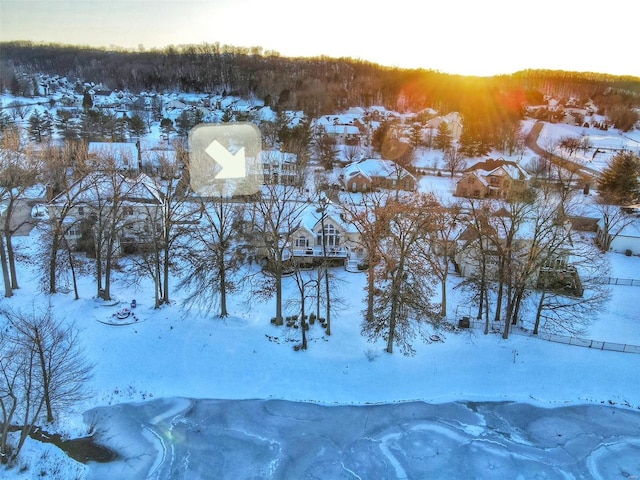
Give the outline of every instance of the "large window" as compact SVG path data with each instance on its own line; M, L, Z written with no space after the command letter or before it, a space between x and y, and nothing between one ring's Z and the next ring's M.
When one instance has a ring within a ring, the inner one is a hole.
M295 241L295 245L296 247L305 248L309 246L309 240L306 235L301 235L297 237Z
M324 233L322 229L317 231L317 245L322 247L323 243L323 237L324 239L324 245L330 247L337 247L340 243L340 236L338 230L330 223L325 225L324 229Z

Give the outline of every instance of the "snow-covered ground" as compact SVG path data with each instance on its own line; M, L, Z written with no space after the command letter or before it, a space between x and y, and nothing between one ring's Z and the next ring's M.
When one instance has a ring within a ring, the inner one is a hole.
M326 405L359 405L419 401L428 403L510 401L549 407L589 404L617 405L636 412L640 407L640 355L597 350L553 343L523 335L513 335L507 340L475 330L459 332L425 331L427 335L435 334L427 344L417 339L415 357L383 353L383 343L368 343L360 334L360 319L363 306L365 275L335 270L345 282L340 294L346 304L333 318L330 338L318 324L311 327L309 351L296 353L292 347L299 341L299 331L270 325L274 302L246 302L247 296L241 293L232 297L230 317L223 320L183 311L179 291L174 296L174 305L154 311L152 289L145 281L136 289L120 278L114 283L115 295L123 304L107 307L93 298L92 279L83 279L80 300L74 301L71 295L59 294L50 297L38 293L35 276L30 267L21 269L22 288L10 300L0 300L1 304L24 309L43 307L51 300L54 313L82 329L82 343L95 367L90 399L67 414L54 427L75 436L87 433L93 421L84 422L82 412L96 407L169 398L246 400L250 399L277 399ZM594 339L640 345L640 316L635 303L640 287L613 287L608 312L594 321L589 334ZM23 473L16 469L2 473L11 479L36 478L42 469L54 478L71 478L87 469L67 459L54 448L29 440L20 464L30 466ZM119 414L125 406L102 412L95 431L110 427L99 439L118 448L116 422L127 432L126 419ZM640 278L640 258L610 254L615 277ZM102 323L135 297L138 322L117 327ZM450 314L454 321L456 305L465 304L455 286L455 276L449 289ZM26 253L36 244L37 230L17 241ZM628 416L624 423L636 422L638 436L627 448L637 449L640 432L640 417ZM95 478L115 478L96 466L88 470L97 472ZM295 286L288 280L284 297L295 296ZM561 415L553 426L563 425L568 421ZM638 463L629 472L640 475ZM169 418L180 420L180 410ZM180 443L179 437L171 437L170 442ZM400 433L391 430L389 439ZM265 408L263 404L256 403L255 409ZM142 404L141 409L157 408ZM430 423L429 429L442 429ZM442 435L456 438L451 432Z
M197 439L198 429L210 430L202 443L210 445L222 419L246 417L257 418L277 400L297 403L275 403L282 411L297 412L299 424L273 423L278 432L256 429L256 423L223 431L225 438L223 461L247 462L250 456L265 468L252 474L271 473L280 442L291 446L291 432L313 439L309 443L298 437L297 453L306 445L338 463L339 471L315 465L330 478L417 478L405 459L439 455L439 448L469 452L465 457L442 456L465 465L438 479L474 475L481 478L531 478L520 462L523 458L555 463L558 459L540 451L553 434L572 439L560 449L582 452L584 460L577 469L534 471L549 478L632 478L640 475L640 413L640 355L597 350L551 342L515 333L507 340L475 330L452 332L424 330L428 343L415 339L416 356L386 355L383 343L368 343L360 333L365 281L364 275L335 270L344 281L341 291L345 306L334 315L330 338L318 324L311 327L308 352L295 352L292 347L299 341L299 331L270 325L274 301L260 303L241 292L231 297L231 316L223 320L183 310L180 291L173 294L173 305L153 310L153 289L146 280L135 286L119 276L113 288L120 305L106 306L94 299L93 279L82 278L81 299L75 302L70 294L44 295L39 292L34 266L21 263L21 287L12 299L0 299L0 305L24 310L52 305L54 314L82 329L81 342L95 368L89 399L63 415L52 428L79 437L94 427L99 439L124 455L143 456L151 468L169 465L154 455L171 451L175 461L184 463L196 457L176 454L188 443L182 435ZM88 467L75 463L54 447L28 440L18 467L0 474L6 480L42 478L134 478L121 464ZM594 340L640 345L640 313L635 304L640 287L613 286L608 308L590 326L588 336ZM546 124L539 143L542 147L547 139L588 134L593 146L637 149L639 135ZM390 404L386 423L381 420L379 432L362 429L370 441L349 444L347 432L355 422L351 408L370 404ZM640 258L608 253L614 277L640 279ZM450 195L457 181L444 173L421 178L420 189ZM117 326L102 323L135 298L137 323ZM450 319L455 323L457 306L468 308L468 303L454 287L459 280L453 275L448 291ZM442 151L422 150L416 163L425 168L442 168ZM417 421L391 413L401 408L408 415L432 408L423 402L440 406L441 410ZM517 402L516 412L495 414L505 406L485 404L481 414L469 402ZM38 234L35 230L30 237L15 239L25 253L34 252ZM561 410L554 407L586 405L617 407L604 410ZM510 157L495 151L490 156L528 163L534 153ZM321 431L335 431L328 448L318 436L318 425L325 425ZM576 417L593 415L595 423L576 426ZM608 433L623 425L626 433L614 442ZM295 287L289 279L285 286L285 297L296 297ZM522 416L533 419L523 438ZM167 448L145 450L145 442ZM223 471L228 479L239 471L231 468ZM584 161L603 162L607 153ZM155 125L150 139L161 137ZM196 474L187 478L213 478L206 474ZM331 406L341 407L328 413L321 409ZM586 437L598 440L593 444L582 443ZM216 399L210 404L192 400ZM147 435L140 444L133 438ZM220 400L233 401L220 408ZM156 435L166 426L164 438Z

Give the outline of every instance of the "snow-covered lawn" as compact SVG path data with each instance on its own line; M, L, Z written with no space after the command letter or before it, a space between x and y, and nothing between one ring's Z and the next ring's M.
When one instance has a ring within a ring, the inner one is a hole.
M44 295L38 292L35 274L30 267L21 269L22 288L10 299L0 300L2 306L27 309L44 307L50 301L56 316L75 323L82 330L81 341L95 368L90 398L73 412L66 412L54 428L78 435L86 433L89 427L83 423L81 412L97 406L170 397L213 399L281 399L334 405L401 402L415 400L436 403L456 401L519 401L547 407L566 405L611 403L636 410L640 407L640 355L597 350L553 343L522 335L513 335L507 340L475 330L454 332L424 330L427 335L437 334L427 344L415 339L416 355L412 357L385 354L383 342L369 343L359 334L366 276L336 269L336 273L346 281L340 292L346 306L332 318L332 335L328 338L319 324L311 326L309 351L297 352L292 348L298 341L299 331L270 325L274 302L253 303L245 293L232 297L230 318L220 319L182 310L179 291L174 293L174 304L154 311L152 290L145 280L135 289L122 278L115 279L114 292L121 305L107 307L93 298L92 278L82 279L81 299L75 302L70 294ZM591 325L590 336L595 339L640 345L640 313L635 305L640 287L612 287L613 295L607 311ZM59 452L29 440L23 462L34 462L24 474L14 468L5 478L36 478L35 465L44 463L48 469L62 461ZM625 278L640 277L640 258L611 254L614 276ZM136 298L138 323L116 326L101 323ZM450 289L449 310L453 321L457 305L466 305L457 290ZM17 241L26 252L36 244L36 230ZM82 469L72 461L65 461L65 475ZM296 295L293 283L287 280L285 298Z

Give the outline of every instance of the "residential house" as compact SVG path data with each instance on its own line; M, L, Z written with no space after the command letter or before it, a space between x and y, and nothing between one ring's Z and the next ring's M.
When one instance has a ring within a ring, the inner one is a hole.
M276 150L264 150L261 154L263 180L265 184L280 185L300 185L302 181L302 177L300 169L297 159L297 155L287 152L283 152Z
M336 125L328 125L323 127L326 134L331 137L336 139L336 142L351 145L355 145L359 144L361 133L359 127L355 125L347 125L340 124Z
M457 196L471 198L483 198L492 197L503 198L524 193L527 189L530 176L526 171L515 162L505 160L501 158L496 160L488 159L487 161L478 163L467 169L457 184L455 194Z
M379 159L364 159L345 166L342 174L343 184L345 189L352 192L366 192L376 188L397 189L412 191L416 189L417 183L416 177L399 165L391 160Z
M489 280L497 280L501 257L500 244L504 242L496 228L489 221L484 224L485 235L481 235L476 227L469 227L463 230L457 238L453 260L457 271L462 277L471 277L480 275L483 258L485 267L485 274ZM571 265L571 249L568 243L566 247L560 248L554 243L554 253L547 258L528 279L528 285L532 288L560 289L564 292L580 296L584 293L579 274L575 266ZM516 269L521 257L526 257L532 243L534 222L530 220L521 224L510 248L514 256L512 260ZM565 239L569 238L570 221L565 224L556 226L560 229L565 229ZM508 212L501 210L495 216L501 216L508 225Z
M115 225L118 233L115 248L122 253L132 253L149 247L161 225L163 197L156 183L148 176L141 174L134 179L117 173L94 172L83 177L72 184L68 191L62 192L52 198L47 207L50 218L58 218L63 222L66 240L76 249L90 252L95 247L94 240L97 223Z
M88 152L89 162L93 161L99 167L108 165L113 167L119 172L125 175L132 176L136 176L140 171L142 167L142 156L139 143L135 143L115 142L111 143L107 142L89 142L88 147ZM108 163L101 163L104 161Z
M640 211L640 205L624 207L624 209L629 218L625 219L624 226L610 241L609 251L631 255L640 255L640 214L635 212ZM599 219L597 226L596 238L599 245L606 245L606 237L608 234L605 228L604 219Z
M298 265L316 265L325 260L334 265L343 265L348 269L350 265L354 269L365 259L366 253L360 242L360 234L353 224L346 222L340 209L330 202L320 205L310 204L301 217L300 223L291 236L291 244L288 250L287 258L292 258Z
M457 112L452 112L444 116L438 116L431 119L426 122L425 127L433 131L432 135L435 136L438 129L442 123L446 123L449 128L452 140L459 141L463 128L461 115Z
M172 99L166 103L165 108L166 111L180 110L184 110L187 106L187 104L181 101L176 99Z
M315 122L315 128L318 130L335 139L338 143L352 145L356 145L360 143L364 124L362 120L362 113L358 112L347 113L334 115L325 115L319 118Z

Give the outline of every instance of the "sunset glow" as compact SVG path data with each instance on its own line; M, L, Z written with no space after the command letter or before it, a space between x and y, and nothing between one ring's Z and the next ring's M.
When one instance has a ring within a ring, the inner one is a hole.
M174 45L218 42L238 46L257 46L289 56L322 56L358 58L390 66L430 69L465 75L492 75L532 68L584 71L640 76L640 64L627 49L637 43L633 28L623 26L624 13L630 4L621 0L612 0L597 11L576 0L542 0L534 3L458 0L420 4L406 0L378 2L328 0L311 4L287 0L260 1L256 0L185 0L98 0L90 2L75 0L3 0L0 4L0 41L25 40L108 47L157 48Z

